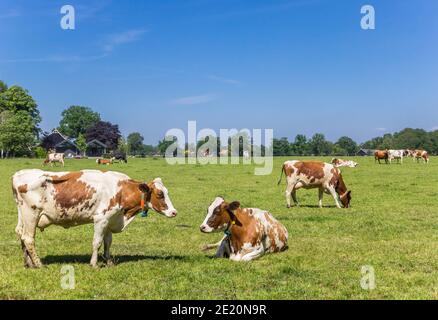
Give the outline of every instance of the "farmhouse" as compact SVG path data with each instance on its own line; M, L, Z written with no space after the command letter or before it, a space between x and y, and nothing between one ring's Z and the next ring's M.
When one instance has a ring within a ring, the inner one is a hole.
M372 156L374 154L374 150L368 149L360 149L357 153L358 156Z
M55 128L51 133L46 135L42 138L41 145L44 149L53 151L57 153L63 153L67 157L73 157L81 154L81 152L76 144L76 139L67 137L61 133ZM96 139L87 142L87 147L85 155L89 157L100 157L109 150L106 144Z

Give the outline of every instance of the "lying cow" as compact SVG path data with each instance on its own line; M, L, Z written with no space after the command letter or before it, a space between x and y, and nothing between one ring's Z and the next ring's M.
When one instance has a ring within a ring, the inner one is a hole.
M334 166L338 168L341 167L349 167L354 168L358 166L359 165L357 162L350 160L346 160L335 158L333 158L331 162Z
M98 165L108 165L113 164L113 160L111 159L97 159L96 162Z
M388 160L389 155L388 154L388 150L376 150L374 154L375 158L375 163L377 163L381 164L381 160L385 160L386 165L387 164L389 163Z
M42 265L35 248L35 239L36 227L42 231L52 224L67 228L84 224L94 223L93 252L90 263L92 267L97 267L98 252L103 240L104 246L104 258L111 265L110 248L112 240L112 233L120 233L136 217L137 213L151 209L168 217L175 217L177 213L169 197L168 191L159 177L148 183L139 182L132 180L126 175L116 172L104 172L93 170L86 170L75 172L53 173L34 169L18 171L13 177L13 191L18 209L18 221L16 232L20 238L24 255L25 266L32 267L38 267Z
M406 153L406 151L404 150L389 150L387 151L388 155L388 160L391 165L392 163L392 161L397 160L397 163L403 164L403 159Z
M212 249L218 247L216 257L220 258L224 257L229 258L234 261L249 261L257 258L266 253L280 252L287 249L287 245L288 233L285 227L279 222L268 212L260 209L250 208L241 208L239 202L226 203L222 197L217 197L209 207L206 218L200 227L201 232L206 233L224 231L225 235L219 243L205 246L204 250Z
M286 161L283 165L280 178L278 184L280 184L284 173L286 176L287 184L286 195L287 207L291 208L291 203L290 199L292 195L295 205L299 206L296 196L296 190L303 188L307 189L318 188L319 190L319 207L322 208L322 201L324 192L332 195L338 208L349 208L351 199L351 191L348 191L341 174L340 170L331 164L315 161Z
M65 155L62 153L49 153L43 163L43 166L45 166L49 163L52 167L54 164L55 163L61 163L64 168L65 164L64 159Z

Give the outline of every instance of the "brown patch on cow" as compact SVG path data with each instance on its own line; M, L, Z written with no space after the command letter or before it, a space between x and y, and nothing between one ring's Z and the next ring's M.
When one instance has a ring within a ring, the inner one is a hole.
M78 207L84 204L88 201L92 199L93 196L97 191L93 188L89 186L85 183L79 180L83 173L81 172L72 172L62 176L52 176L51 181L55 190L54 199L56 204L62 211L63 215L66 214L66 211L72 208Z
M301 161L295 163L294 166L297 170L297 175L303 175L309 177L309 179L313 179L314 181L322 179L324 176L324 168L325 164L323 162L315 161Z
M261 242L260 234L261 235L263 231L261 226L259 226L259 222L251 215L248 209L243 209L239 208L233 212L236 220L236 224L232 225L230 230L232 234L230 241L234 252L236 253L240 251L245 243L250 243L253 247ZM259 228L259 232L257 232L257 228Z
M289 177L293 175L294 172L294 168L292 166L286 165L285 165L283 169L285 173L285 175Z
M37 208L37 206L36 205L32 205L31 208L31 209L36 210Z
M28 189L28 185L26 184L18 186L17 191L18 189L18 192L22 194L27 193Z
M111 211L114 207L119 206L124 209L124 214L128 219L140 212L142 210L141 205L141 201L142 193L139 188L142 183L132 180L119 181L118 185L120 189L114 197L109 201L109 205L105 212ZM165 201L163 192L155 187L154 182L151 182L146 185L149 187L149 192L145 193L145 206L148 210L147 204L149 201L156 212L164 212L167 208Z

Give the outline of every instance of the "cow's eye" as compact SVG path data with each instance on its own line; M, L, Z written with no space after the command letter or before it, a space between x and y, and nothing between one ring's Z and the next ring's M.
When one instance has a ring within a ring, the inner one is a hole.
M160 198L164 198L164 193L162 192L158 192L158 197Z

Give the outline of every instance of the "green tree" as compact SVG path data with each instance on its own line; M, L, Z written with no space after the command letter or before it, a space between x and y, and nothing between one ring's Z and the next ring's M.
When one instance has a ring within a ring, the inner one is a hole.
M134 155L142 154L143 150L143 144L144 138L141 134L137 132L132 132L134 133L129 134L127 138L127 142L128 150L129 154Z
M320 133L316 133L311 139L309 142L309 149L312 155L318 156L331 154L332 144L331 144L326 140L324 135Z
M345 153L340 155L345 155L352 156L356 154L358 150L358 146L356 142L352 139L346 136L343 136L335 143L337 152L342 152L344 149Z
M5 89L5 85L1 90L0 97L0 113L4 111L9 111L13 113L21 112L23 114L27 114L32 123L35 135L37 135L39 130L38 126L41 121L41 119L37 104L32 97L28 93L28 91L18 86L13 86L3 91Z
M10 156L14 157L15 156L30 155L37 142L35 134L35 123L31 116L24 111L19 111L15 113L11 111L3 111L0 115L0 147L2 151L2 155Z
M61 114L62 118L59 124L59 131L63 134L72 137L77 138L81 134L85 134L88 129L97 123L101 120L99 113L95 112L88 107L80 106L72 106L65 110Z
M8 89L8 87L6 83L0 80L0 94L4 92Z
M86 151L87 147L87 143L84 134L79 134L78 138L77 138L75 143L82 155L84 155Z
M308 150L308 144L306 135L298 134L295 138L294 142L291 145L291 153L294 155L302 156L307 154Z
M290 148L289 142L287 138L285 137L280 138L282 139L273 139L273 155L276 156L285 156L289 154Z

